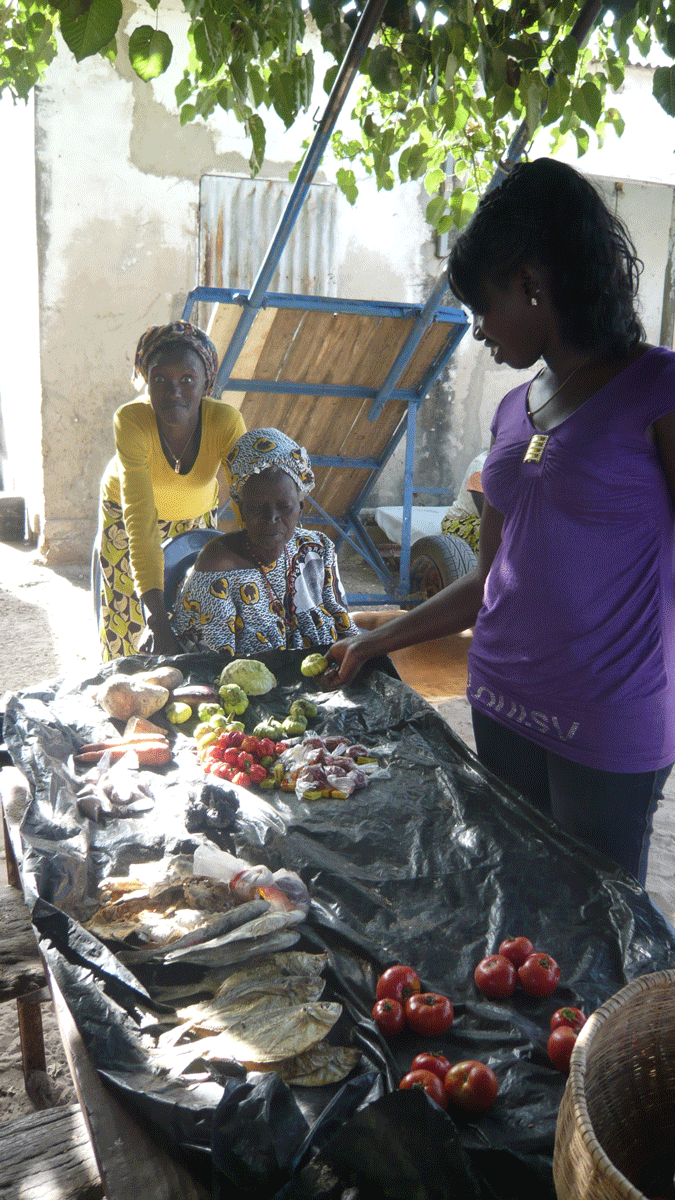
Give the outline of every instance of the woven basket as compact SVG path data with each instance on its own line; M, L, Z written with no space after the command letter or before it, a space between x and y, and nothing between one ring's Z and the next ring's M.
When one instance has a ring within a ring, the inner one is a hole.
M558 1116L553 1163L554 1183L559 1200L645 1200L639 1187L649 1185L652 1194L660 1163L666 1179L669 1166L671 1185L675 1163L675 971L664 971L638 978L618 992L591 1016L582 1030L573 1051L570 1073Z

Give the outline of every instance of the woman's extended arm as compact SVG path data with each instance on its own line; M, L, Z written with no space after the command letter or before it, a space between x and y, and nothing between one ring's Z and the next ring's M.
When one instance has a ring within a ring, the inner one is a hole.
M485 500L480 529L480 544L477 567L470 573L450 585L417 607L370 631L335 643L326 654L337 666L326 681L333 688L346 686L369 658L407 647L411 645L460 632L473 626L482 603L485 582L500 543L503 516Z

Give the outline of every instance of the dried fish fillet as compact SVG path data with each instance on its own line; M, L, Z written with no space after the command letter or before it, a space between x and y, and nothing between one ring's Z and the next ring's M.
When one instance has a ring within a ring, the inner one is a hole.
M264 1010L273 1021L277 1009L291 1007L319 1000L325 984L321 977L295 976L268 982L257 987L246 985L225 996L216 996L213 1000L191 1005L177 1010L176 1017L180 1024L159 1038L161 1046L175 1045L191 1031L201 1034L214 1033L230 1027L233 1022Z
M161 1066L168 1067L170 1074L177 1075L197 1058L207 1061L214 1059L234 1059L250 1065L280 1061L302 1053L319 1043L333 1027L341 1015L342 1008L340 1004L316 1001L304 1005L275 1009L272 1015L267 1011L240 1018L216 1036L204 1038L185 1047L171 1048L154 1052Z
M199 946L190 951L190 958L177 958L177 961L188 961L194 965L218 968L249 961L260 955L265 955L274 951L285 950L294 945L300 938L300 933L293 929L283 929L265 937L244 939L227 945Z
M181 960L192 961L194 951L217 949L245 939L257 939L298 924L304 920L304 915L299 909L285 912L268 912L236 928L197 947L185 946L180 949L172 949L166 956L166 961L170 963Z
M333 1046L324 1041L301 1054L281 1062L267 1063L244 1063L248 1068L263 1072L268 1070L277 1072L286 1083L297 1086L327 1086L341 1081L355 1068L361 1058L361 1052L355 1048L340 1046Z

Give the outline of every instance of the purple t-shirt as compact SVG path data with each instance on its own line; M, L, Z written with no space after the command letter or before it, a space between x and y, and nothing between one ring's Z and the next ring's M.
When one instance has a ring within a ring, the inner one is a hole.
M675 761L675 514L656 448L646 434L657 418L675 410L675 352L659 347L649 349L549 433L539 460L523 462L535 430L526 408L527 383L506 394L491 426L495 441L481 474L485 496L504 517L501 543L486 583L469 657L468 698L473 706L541 746L582 764L622 773L657 769Z

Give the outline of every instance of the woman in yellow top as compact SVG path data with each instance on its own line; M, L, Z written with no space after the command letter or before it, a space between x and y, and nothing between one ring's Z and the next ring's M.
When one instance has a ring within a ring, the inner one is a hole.
M101 572L100 637L104 661L140 652L163 654L181 652L165 611L162 541L192 528L216 528L218 499L217 471L246 427L239 413L230 405L208 396L217 374L217 351L205 333L184 320L146 330L137 346L134 374L147 382L147 395L121 406L113 417L116 454L105 470L101 486L98 544Z

